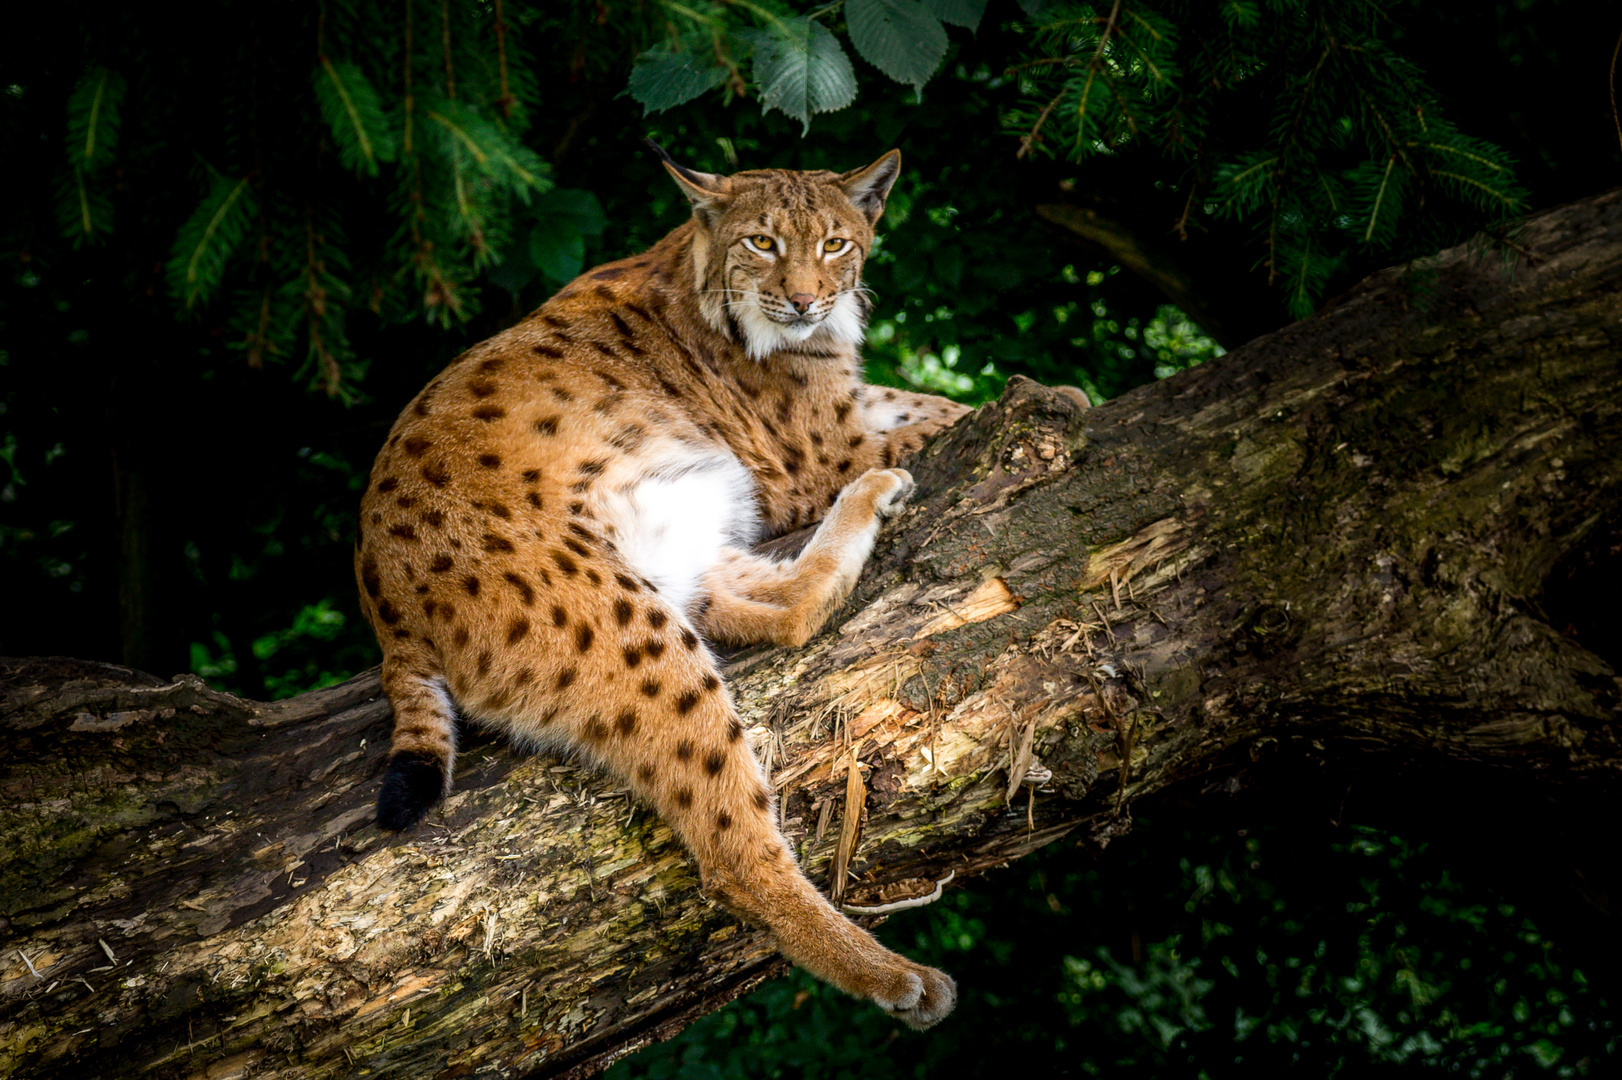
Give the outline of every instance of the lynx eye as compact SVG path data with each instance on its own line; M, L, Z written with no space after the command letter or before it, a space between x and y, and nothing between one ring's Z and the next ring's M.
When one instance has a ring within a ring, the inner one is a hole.
M825 241L822 246L824 253L831 254L836 254L843 251L850 246L850 240L841 238L835 238Z
M762 234L763 235L754 235L747 238L748 244L758 251L767 252L775 251L775 242L773 238Z

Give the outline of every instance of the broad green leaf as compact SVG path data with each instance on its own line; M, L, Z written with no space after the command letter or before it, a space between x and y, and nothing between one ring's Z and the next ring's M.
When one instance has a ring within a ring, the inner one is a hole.
M551 281L557 284L565 283L581 273L584 257L583 233L566 216L542 218L531 231L529 249L531 259Z
M972 31L976 31L984 14L987 0L921 0L925 10L941 22L964 27Z
M628 90L633 99L644 105L646 112L657 112L672 108L698 97L724 81L729 73L728 69L714 60L713 56L682 52L673 52L662 45L643 53L637 59L629 81Z
M775 108L802 123L802 134L809 130L811 116L816 113L833 111L849 106L856 97L855 73L848 58L832 33L808 16L785 23L786 35L758 30L747 37L755 45L754 72L765 108Z
M348 62L333 62L323 56L312 77L312 83L319 108L331 134L344 167L354 172L377 176L379 162L393 161L395 154L394 138L377 91L357 66Z
M912 85L918 92L939 66L947 47L947 37L939 21L915 0L846 0L846 18L851 40L860 54L896 81Z
M599 236L606 228L607 218L598 199L591 191L559 188L551 191L536 200L534 210L537 217L562 219L582 235Z
M79 80L68 100L67 153L69 161L74 168L85 172L93 171L112 160L116 147L120 124L121 104L127 87L124 78L116 71L96 65L89 67Z
M256 201L248 178L235 179L216 175L207 195L177 233L166 272L171 293L189 309L207 301L223 282L227 260L244 238L256 211Z

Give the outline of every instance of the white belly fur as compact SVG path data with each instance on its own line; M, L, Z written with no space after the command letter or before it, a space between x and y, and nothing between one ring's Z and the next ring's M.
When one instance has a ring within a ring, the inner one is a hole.
M634 475L604 478L595 512L610 528L618 551L634 571L654 584L666 601L686 613L706 572L719 563L723 546L749 548L760 532L754 479L742 463L725 451L674 443L662 453L655 451L656 466L644 466Z

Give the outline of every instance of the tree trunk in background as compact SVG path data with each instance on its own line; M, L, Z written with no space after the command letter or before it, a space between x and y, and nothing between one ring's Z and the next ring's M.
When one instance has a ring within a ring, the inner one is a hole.
M1329 310L1202 367L1088 412L1025 380L927 447L913 464L920 500L886 532L857 593L830 630L801 650L758 649L732 658L730 682L779 792L784 823L814 881L844 860L841 901L867 909L929 896L949 873L958 881L1072 831L1099 844L1129 831L1133 801L1171 791L1197 806L1267 759L1302 775L1391 776L1432 789L1463 777L1511 811L1553 802L1603 829L1622 789L1613 550L1622 532L1622 194L1613 193L1533 218L1516 241L1530 252L1515 271L1457 248L1409 271L1376 274ZM690 861L654 816L593 773L476 738L461 759L455 795L421 827L397 837L370 824L389 726L374 674L268 706L103 665L35 659L0 668L0 721L8 740L0 803L0 1075L279 1077L584 1076L778 972L770 940L702 899ZM1614 848L1578 868L1591 901L1617 915Z

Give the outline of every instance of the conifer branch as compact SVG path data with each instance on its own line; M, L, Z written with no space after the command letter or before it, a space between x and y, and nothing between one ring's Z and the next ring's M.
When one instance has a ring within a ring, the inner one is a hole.
M1370 213L1369 222L1363 238L1365 243L1371 241L1375 230L1382 204L1396 159L1394 154L1388 157L1387 164Z

